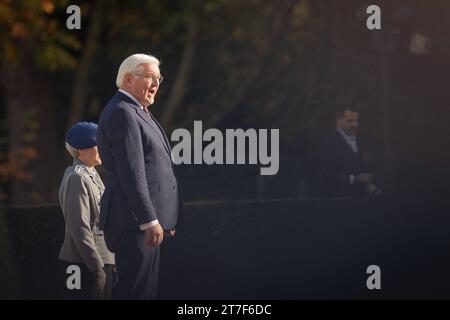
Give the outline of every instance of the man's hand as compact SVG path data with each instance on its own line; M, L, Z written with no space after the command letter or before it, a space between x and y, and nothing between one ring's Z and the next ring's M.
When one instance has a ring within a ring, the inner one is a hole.
M369 184L365 189L367 193L371 195L371 196L375 198L380 197L381 193L382 195L382 190L373 184Z
M148 245L153 247L157 247L161 244L163 240L164 234L163 230L160 224L159 223L145 230L148 240Z
M95 292L99 292L102 291L106 283L106 274L102 268L93 272L94 282L93 284Z
M166 231L165 230L164 235L165 237L170 238L175 236L176 230L174 229Z
M114 288L117 284L118 282L118 273L117 269L115 265L113 265L112 268L112 274L113 282L113 286Z
M366 186L372 183L372 174L366 173L362 173L355 176L355 182L362 185Z

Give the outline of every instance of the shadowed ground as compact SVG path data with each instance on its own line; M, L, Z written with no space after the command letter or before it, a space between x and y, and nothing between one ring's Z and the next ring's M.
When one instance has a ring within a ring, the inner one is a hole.
M444 298L450 298L450 231L449 206L443 203L409 202L384 203L363 199L357 200L343 199L339 200L281 200L260 202L246 201L230 203L191 203L186 206L186 222L183 231L179 230L176 238L163 242L159 294L161 299L351 299ZM10 241L19 280L14 288L17 292L5 293L4 298L33 298L44 299L61 297L58 288L57 256L63 237L63 219L58 207L54 206L8 208L4 211L10 235ZM371 264L380 265L382 290L372 292L366 288L366 268Z

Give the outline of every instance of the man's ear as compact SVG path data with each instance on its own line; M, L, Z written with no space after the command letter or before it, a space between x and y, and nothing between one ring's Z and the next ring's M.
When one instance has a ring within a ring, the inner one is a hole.
M127 73L124 78L123 84L127 87L127 88L131 86L132 82L132 77L130 73Z

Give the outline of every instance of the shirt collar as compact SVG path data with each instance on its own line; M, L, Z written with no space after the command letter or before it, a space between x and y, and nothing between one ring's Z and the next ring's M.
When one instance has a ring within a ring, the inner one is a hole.
M83 166L85 165L84 162L83 162L77 158L74 158L73 161L73 166L79 165L83 165Z
M346 140L351 141L355 141L356 139L356 137L354 135L352 136L349 135L339 128L337 128L337 130Z
M118 91L129 97L131 99L143 110L144 108L144 106L132 95L126 91L122 89L118 89Z
M351 136L347 134L342 130L338 128L337 129L337 130L342 136L346 142L352 149L355 152L353 153L357 153L358 152L358 148L356 142L356 136Z

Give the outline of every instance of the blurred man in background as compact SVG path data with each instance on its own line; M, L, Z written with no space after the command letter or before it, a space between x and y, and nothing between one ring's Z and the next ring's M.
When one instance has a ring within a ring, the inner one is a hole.
M334 197L369 196L379 197L383 191L375 185L373 173L369 171L367 166L369 155L362 150L358 144L357 136L359 121L359 114L357 110L349 106L338 109L336 115L336 128L323 141L319 150L319 178L320 192L321 196Z

